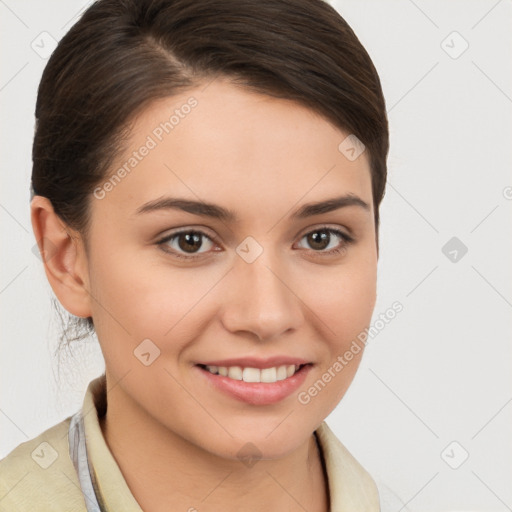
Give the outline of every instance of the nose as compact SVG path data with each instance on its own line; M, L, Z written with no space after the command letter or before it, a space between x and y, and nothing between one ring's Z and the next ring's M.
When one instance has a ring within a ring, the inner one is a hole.
M275 258L267 257L268 253L264 252L255 262L248 263L242 259L237 260L226 284L229 289L225 289L223 294L224 300L221 316L224 327L231 332L239 334L244 331L256 335L260 341L273 340L283 336L287 331L291 332L299 328L304 319L303 310L304 304L294 289L300 288L297 278L293 276L292 272L278 265Z

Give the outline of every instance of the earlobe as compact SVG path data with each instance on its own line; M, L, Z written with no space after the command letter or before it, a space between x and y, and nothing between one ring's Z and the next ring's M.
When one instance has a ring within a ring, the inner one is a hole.
M41 196L34 196L31 202L31 221L34 233L39 249L47 278L56 296L65 309L75 316L82 317L92 316L87 269L87 261L82 240L78 233L69 228L55 212L49 199Z

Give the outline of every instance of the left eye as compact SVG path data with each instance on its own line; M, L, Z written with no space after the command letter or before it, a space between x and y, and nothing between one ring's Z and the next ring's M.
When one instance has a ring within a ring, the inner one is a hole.
M320 250L316 250L313 252L337 253L345 246L350 243L353 239L339 230L331 228L323 227L310 232L303 236L302 239L307 239L308 244ZM334 244L333 246L330 246L334 237L334 243L336 237L342 240L341 247L339 242Z

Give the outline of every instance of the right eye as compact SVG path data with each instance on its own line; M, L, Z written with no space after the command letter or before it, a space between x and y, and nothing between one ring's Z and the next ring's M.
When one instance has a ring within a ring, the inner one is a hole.
M191 259L195 259L206 252L208 252L208 246L206 251L198 252L204 245L202 239L206 238L209 242L206 244L212 246L215 242L206 233L196 230L182 230L168 235L156 242L164 251L173 255L179 258Z

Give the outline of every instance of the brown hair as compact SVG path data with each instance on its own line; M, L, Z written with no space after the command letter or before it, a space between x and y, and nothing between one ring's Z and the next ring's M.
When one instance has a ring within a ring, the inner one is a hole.
M219 76L226 77L251 91L293 100L319 113L341 129L357 136L365 145L370 163L378 249L379 207L385 191L389 137L385 103L378 74L368 54L350 27L332 6L321 0L99 0L92 4L59 43L48 62L39 85L36 107L36 127L33 148L32 193L47 197L62 220L81 234L86 242L92 191L104 179L113 160L122 150L134 117L152 101L177 94ZM92 318L82 319L71 317L65 337L73 327L79 331L84 328L93 332Z

